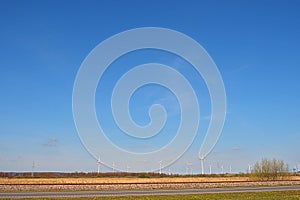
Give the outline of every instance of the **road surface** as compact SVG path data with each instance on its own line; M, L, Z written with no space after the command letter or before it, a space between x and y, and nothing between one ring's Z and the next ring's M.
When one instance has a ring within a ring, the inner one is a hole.
M279 186L257 187L240 187L218 188L207 188L195 189L161 190L132 190L98 191L85 191L63 192L16 192L0 193L0 198L70 198L91 197L95 197L118 196L138 196L161 195L170 195L193 194L197 194L220 193L227 193L250 192L260 192L279 191L296 190L300 190L300 185L295 185L291 186Z

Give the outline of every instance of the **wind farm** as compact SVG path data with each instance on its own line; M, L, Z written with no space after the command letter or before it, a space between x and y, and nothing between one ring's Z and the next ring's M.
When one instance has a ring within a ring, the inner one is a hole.
M32 167L32 172L0 172L0 197L20 197L25 198L34 196L40 198L44 197L51 198L63 196L68 198L72 192L72 198L86 197L101 198L107 196L128 196L123 198L132 198L131 195L137 196L156 195L154 194L164 195L168 198L186 194L188 199L197 194L199 199L204 197L206 193L216 193L214 198L221 198L219 192L223 192L242 193L246 194L243 198L249 197L251 191L256 190L263 194L264 191L260 191L259 188L265 188L265 192L285 191L287 196L294 195L294 191L299 189L300 181L300 172L277 171L275 176L262 176L270 173L261 174L253 169L256 168L248 165L248 169L243 173L232 173L232 165L225 166L221 164L219 167L215 166L216 170L222 170L218 173L212 173L212 163L205 165L205 162L200 162L199 169L200 173L193 173L194 166L192 162L187 161L184 166L186 170L184 174L171 174L171 166L165 167L162 160L157 163L159 167L158 172L131 172L129 164L126 165L126 171L115 171L115 163L113 163L110 171L104 173L100 157L96 160L97 168L92 172L75 172L71 173L63 172L40 172L35 170L36 163L34 161ZM265 159L254 164L264 168L270 164L264 165L264 163L269 162L280 164L281 160L274 160ZM275 200L278 196L279 192L273 194ZM134 167L134 162L130 164ZM154 199L159 197L153 196Z
M300 58L299 54L300 38L300 0L253 1L135 1L38 1L0 1L0 92L0 199L29 198L45 199L76 198L87 199L196 199L297 199L300 195L300 159L299 154L300 128L299 124L300 114Z

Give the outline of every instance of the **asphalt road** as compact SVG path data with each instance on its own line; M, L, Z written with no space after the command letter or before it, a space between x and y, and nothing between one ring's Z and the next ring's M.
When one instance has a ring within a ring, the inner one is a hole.
M126 190L104 191L85 191L63 192L18 192L0 193L0 198L10 198L8 199L15 198L71 198L90 197L94 197L117 196L138 196L161 195L168 195L191 194L197 194L220 193L226 193L249 192L258 192L279 191L296 190L300 190L300 185L295 185L293 186L279 186L257 187L240 187L218 188L212 188L190 189L168 190Z

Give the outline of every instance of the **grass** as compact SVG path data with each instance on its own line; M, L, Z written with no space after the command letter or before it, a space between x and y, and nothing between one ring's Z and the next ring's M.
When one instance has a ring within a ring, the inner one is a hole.
M187 183L196 182L232 182L247 181L250 179L246 177L217 177L213 178L203 177L177 177L149 178L145 177L139 178L110 178L104 177L102 178L0 178L0 184L109 184L132 183L179 183L183 182Z
M115 177L85 178L0 178L0 184L45 184L103 184L112 184L145 183L181 183L204 182L240 182L253 180L248 177L170 177L154 178L150 178L142 176L140 177L119 177L121 178ZM285 180L300 180L299 176L290 176Z
M84 198L74 198L80 200L84 199L91 200L141 200L139 199L146 200L176 200L180 199L185 200L211 200L209 199L218 200L237 200L235 199L242 200L300 200L300 191L282 191L278 192L270 192L248 193L229 193L211 194L189 195L176 195L164 196L166 195L160 196L140 196L118 197L106 197Z

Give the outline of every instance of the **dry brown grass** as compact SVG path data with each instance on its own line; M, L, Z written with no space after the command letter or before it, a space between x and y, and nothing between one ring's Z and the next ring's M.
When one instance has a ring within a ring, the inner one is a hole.
M0 184L117 184L140 183L180 183L203 182L232 182L247 181L250 179L246 177L219 177L215 178L199 177L182 177L170 178L164 177L166 178L0 178Z
M142 184L151 183L198 183L229 182L242 182L252 180L247 177L174 177L170 178L166 177L162 178L124 178L126 177L120 178L108 178L103 178L0 178L0 184L29 184L27 185L34 184L45 184L49 185L62 184L123 184L138 183ZM291 177L287 180L300 180L300 177Z

